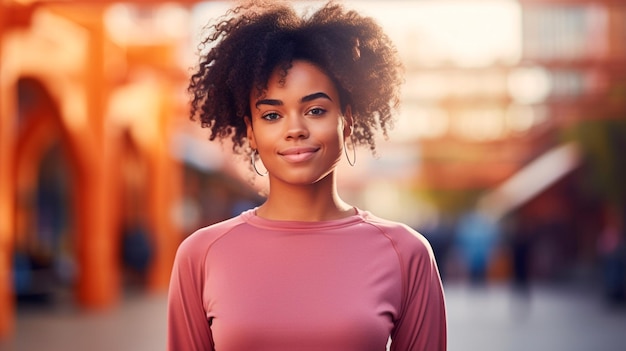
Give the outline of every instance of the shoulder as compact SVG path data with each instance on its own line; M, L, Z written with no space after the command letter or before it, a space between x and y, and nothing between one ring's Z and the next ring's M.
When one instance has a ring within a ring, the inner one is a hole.
M178 259L187 258L203 258L213 245L215 243L232 231L234 229L246 223L240 215L215 224L198 229L182 241L178 248L176 255Z
M420 301L420 296L435 296L443 301L441 281L437 265L433 251L430 244L426 238L414 229L402 223L392 221L380 218L366 213L365 218L367 223L377 228L391 241L398 259L401 271L402 283L402 290L405 301L416 301ZM405 308L409 308L408 304ZM413 299L417 297L418 300Z
M378 217L370 213L365 211L362 215L365 222L375 228L388 238L392 243L399 255L406 257L419 257L429 259L433 256L431 245L425 237L420 233L406 224Z

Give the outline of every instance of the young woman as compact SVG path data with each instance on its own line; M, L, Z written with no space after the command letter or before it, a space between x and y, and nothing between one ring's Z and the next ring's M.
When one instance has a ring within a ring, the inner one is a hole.
M237 152L250 152L253 169L269 178L269 193L264 204L223 222L199 230L186 239L178 249L170 284L168 314L168 350L370 351L392 350L446 350L446 322L443 289L431 248L425 238L405 225L376 217L341 200L336 185L336 167L345 155L352 164L354 156L345 145L365 145L374 150L374 131L386 132L398 99L401 69L394 47L374 21L331 2L304 19L287 5L259 4L235 9L215 25L204 44L213 48L202 55L199 68L192 77L189 89L193 94L192 114L211 130L211 139L232 138Z

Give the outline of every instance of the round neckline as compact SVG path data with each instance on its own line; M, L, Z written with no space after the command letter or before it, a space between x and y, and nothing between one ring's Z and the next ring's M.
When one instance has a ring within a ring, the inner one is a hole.
M345 217L337 219L318 221L281 220L269 219L258 216L256 213L257 208L250 209L242 213L241 216L245 222L257 227L278 230L304 230L309 231L312 229L330 229L348 226L363 221L364 212L357 207L353 207L355 213Z

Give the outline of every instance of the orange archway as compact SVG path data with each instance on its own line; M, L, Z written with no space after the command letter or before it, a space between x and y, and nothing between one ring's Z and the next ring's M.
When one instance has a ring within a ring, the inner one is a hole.
M18 120L18 133L15 154L15 214L16 218L14 246L16 260L14 270L16 276L30 276L31 279L23 280L14 287L14 294L21 296L47 296L53 294L53 283L55 274L53 270L56 251L56 239L67 240L75 246L77 235L76 229L81 227L79 222L81 218L77 211L81 207L77 191L70 191L73 195L69 200L68 212L72 213L69 225L70 231L63 234L63 238L52 239L47 245L41 242L41 217L45 216L39 208L41 200L39 195L41 182L45 181L46 174L42 174L42 168L48 152L57 145L56 155L67 161L67 173L74 181L74 185L81 182L81 165L70 136L63 127L57 105L41 82L35 78L23 77L17 80ZM54 237L61 233L55 233L49 236ZM22 266L17 265L22 261Z
M90 232L92 213L90 199L91 188L89 177L94 173L88 169L89 164L85 158L85 152L80 150L76 138L65 128L56 103L42 83L35 78L22 78L17 81L18 99L18 136L16 146L15 184L16 188L16 246L23 245L38 235L31 232L42 228L33 228L33 222L37 217L34 199L42 176L40 170L45 153L57 143L60 147L60 154L67 162L67 173L71 181L66 181L72 188L67 194L71 222L67 226L67 231L59 240L66 240L64 250L58 254L69 254L71 259L78 267L78 274L75 281L78 299L84 305L98 305L98 300L112 301L117 293L117 279L114 258L114 245L94 245L92 240L96 239ZM90 271L90 266L98 264L100 275L94 278ZM94 292L105 285L105 290L99 290L94 298Z

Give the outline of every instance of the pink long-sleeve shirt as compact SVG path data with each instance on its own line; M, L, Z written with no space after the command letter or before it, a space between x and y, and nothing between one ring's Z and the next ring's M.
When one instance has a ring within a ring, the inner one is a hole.
M221 351L303 351L308 350L331 351L384 351L391 336L391 351L446 350L446 321L443 289L431 248L425 238L407 226L378 218L365 211L357 210L355 215L337 220L318 222L274 221L256 216L252 209L234 218L199 230L183 241L178 250L173 268L168 299L168 351L216 350Z

